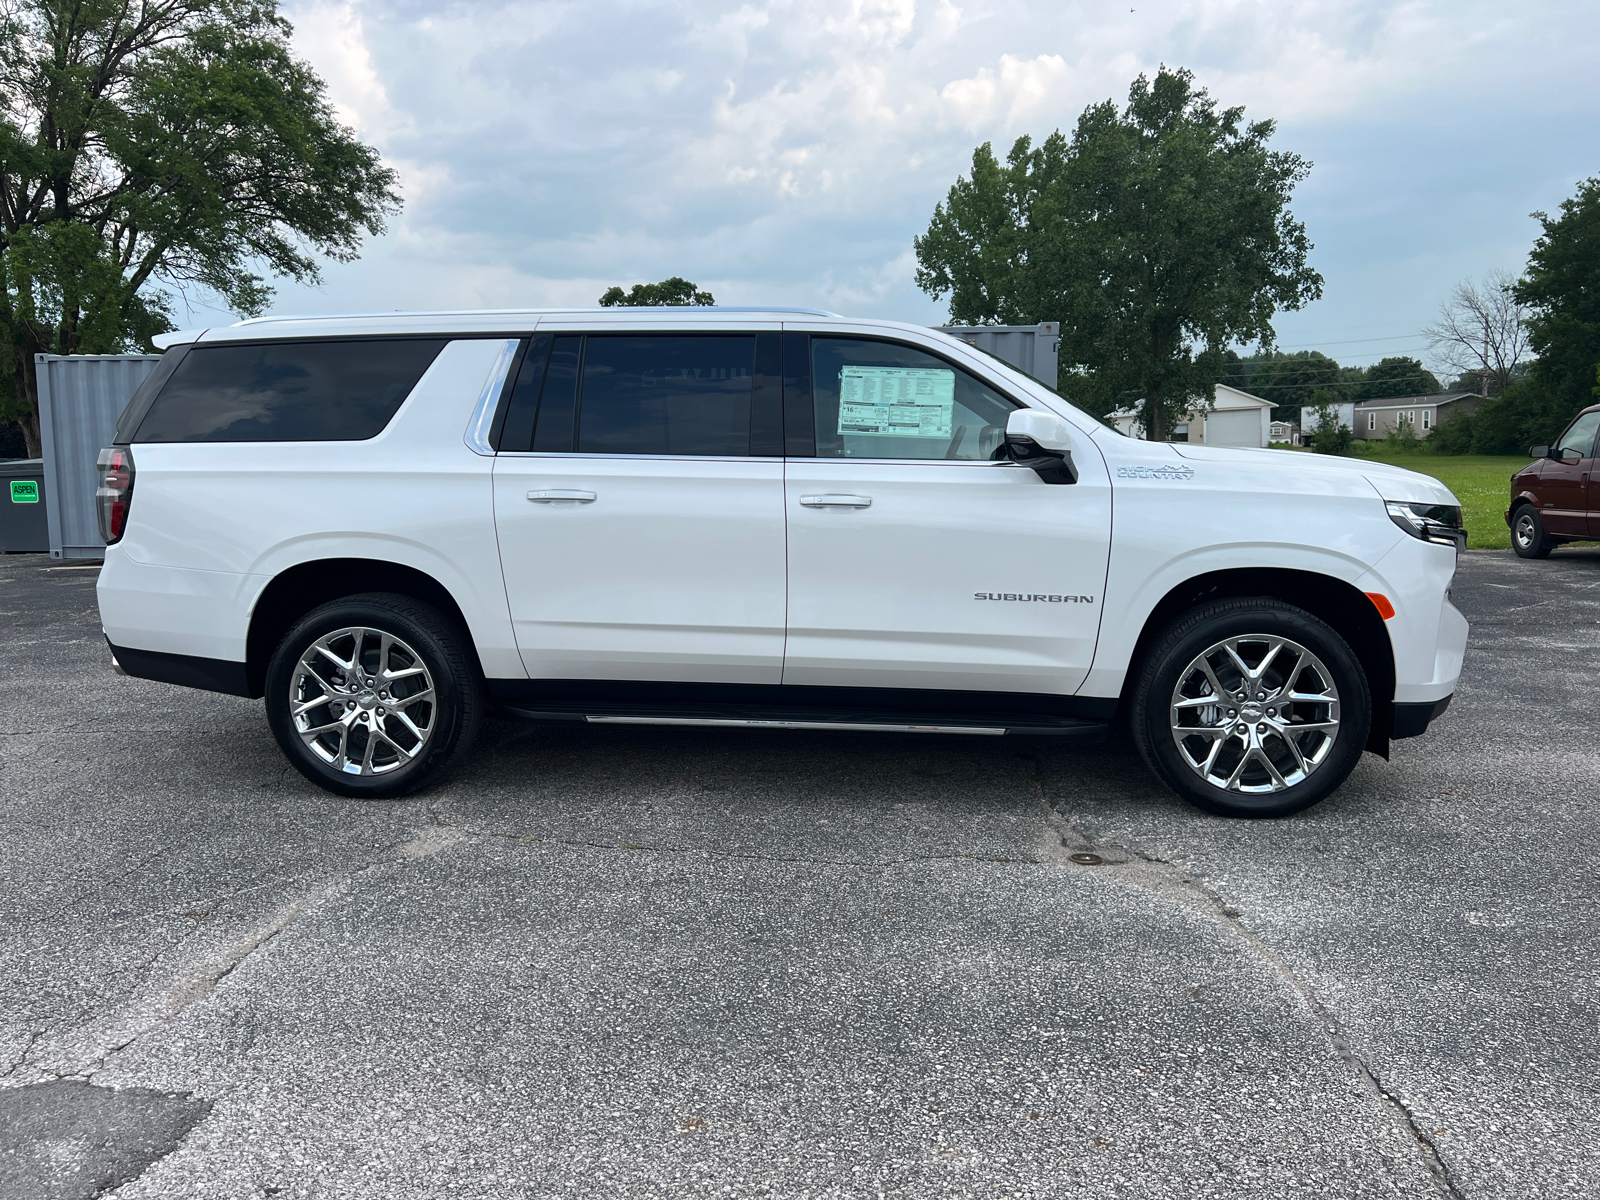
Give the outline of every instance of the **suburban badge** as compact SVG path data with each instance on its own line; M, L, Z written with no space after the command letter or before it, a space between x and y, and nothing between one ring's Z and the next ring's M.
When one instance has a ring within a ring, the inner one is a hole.
M1095 596L1027 593L1002 593L978 592L973 595L976 600L1064 603L1095 603Z

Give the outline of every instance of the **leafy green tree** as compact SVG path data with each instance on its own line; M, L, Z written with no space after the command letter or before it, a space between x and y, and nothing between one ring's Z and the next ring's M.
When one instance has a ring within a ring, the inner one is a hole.
M1501 395L1481 402L1472 417L1472 452L1478 454L1512 455L1524 454L1531 445L1553 442L1584 402L1575 404L1544 378L1536 374L1531 377L1515 382Z
M1362 378L1350 398L1354 400L1367 400L1438 394L1442 389L1438 379L1414 357L1385 357L1366 369Z
M1350 427L1339 420L1335 393L1325 388L1313 393L1308 404L1303 406L1305 412L1314 414L1314 421L1302 423L1315 426L1315 431L1309 435L1310 444L1317 453L1337 455L1348 454L1354 441L1354 435Z
M1308 403L1315 392L1325 390L1338 394L1340 387L1340 367L1337 362L1318 351L1311 350L1285 354L1280 353L1262 357L1249 377L1249 385L1235 384L1252 393L1272 402L1274 420L1296 419L1302 406ZM1232 382L1224 377L1221 382Z
M1272 340L1271 318L1279 308L1295 309L1321 295L1322 278L1306 264L1311 242L1286 206L1311 166L1298 155L1266 148L1276 126L1268 120L1245 123L1242 107L1220 109L1187 70L1162 68L1153 80L1139 76L1122 110L1109 99L1082 112L1070 142L1057 130L1036 147L1027 136L1016 141L1002 166L987 142L973 154L971 177L958 179L916 242L918 286L937 299L949 295L951 321L974 324L1060 322L1061 389L1097 415L1143 398L1141 417L1149 437L1160 440L1197 398L1209 403L1228 345Z
M27 449L20 424L13 420L0 420L0 460L14 459L27 457Z
M1529 310L1526 320L1530 343L1538 356L1531 373L1542 384L1551 402L1568 416L1592 402L1590 388L1600 361L1600 176L1581 183L1575 196L1561 202L1559 216L1535 212L1544 230L1532 248L1523 278L1512 288L1515 299Z
M675 275L658 283L636 284L626 293L618 286L610 287L599 299L599 304L604 307L627 306L660 307L669 306L711 306L716 303L711 292L697 290L695 284Z
M171 290L198 286L242 314L258 314L273 294L257 269L303 282L317 281L319 255L345 262L357 256L362 235L382 233L385 215L399 209L394 174L334 116L319 78L289 50L290 26L269 0L11 0L0 19L0 415L19 419L31 455L40 449L34 354L149 350L151 336L170 328Z

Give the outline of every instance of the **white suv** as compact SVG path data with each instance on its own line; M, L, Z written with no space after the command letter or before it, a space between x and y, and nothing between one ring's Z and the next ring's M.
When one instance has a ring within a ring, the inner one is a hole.
M624 309L411 314L259 320L179 336L130 403L102 460L100 508L108 554L98 589L103 628L123 673L266 700L268 720L286 755L309 779L346 796L391 797L422 786L463 758L486 712L533 720L893 731L1098 740L1120 716L1152 769L1181 796L1216 813L1277 816L1311 805L1345 780L1364 748L1386 756L1390 739L1422 733L1456 688L1468 627L1447 596L1464 538L1457 499L1433 478L1361 461L1129 439L1072 407L1047 386L929 328L794 310Z

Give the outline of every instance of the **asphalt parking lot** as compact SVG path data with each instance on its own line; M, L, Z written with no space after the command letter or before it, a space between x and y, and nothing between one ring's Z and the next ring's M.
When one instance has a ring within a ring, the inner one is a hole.
M0 1196L10 1197L1439 1197L1592 1197L1600 1174L1600 1008L1595 951L1600 866L1599 550L1567 550L1540 564L1486 551L1465 557L1454 594L1474 627L1462 689L1431 734L1364 763L1332 800L1287 821L1229 822L1190 810L1153 783L1123 740L1097 751L1060 751L1046 742L492 724L468 770L431 792L403 802L359 803L318 792L280 759L258 704L113 676L97 624L93 570L56 570L38 555L0 558L0 1074Z

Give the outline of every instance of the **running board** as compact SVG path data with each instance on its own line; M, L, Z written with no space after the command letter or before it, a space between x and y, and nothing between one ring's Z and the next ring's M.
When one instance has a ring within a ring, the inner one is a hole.
M847 731L927 733L1002 736L1007 732L1006 728L962 725L937 725L809 720L785 720L750 718L701 718L658 716L624 716L584 715L587 723L604 724L657 725L715 727L739 727Z
M637 725L856 732L951 734L980 736L1039 735L1097 743L1106 740L1108 721L1042 714L1006 712L935 712L842 707L803 707L791 705L729 705L580 702L548 705L502 704L496 710L509 717L538 722L582 723L600 725Z

